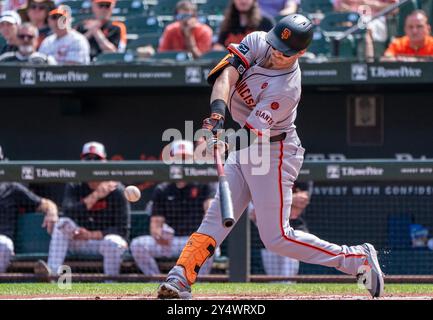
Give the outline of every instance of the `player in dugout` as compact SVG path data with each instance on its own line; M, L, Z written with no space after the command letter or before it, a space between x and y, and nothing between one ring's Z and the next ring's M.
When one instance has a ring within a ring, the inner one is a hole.
M55 203L49 199L40 197L29 190L22 184L14 182L0 182L0 273L6 272L14 253L14 244L15 240L18 215L25 212L41 212L45 214L42 227L47 229L47 233L51 234L55 224L58 220L58 209ZM1 145L0 148L0 162L5 160Z
M203 120L203 129L209 132L208 145L211 152L218 147L223 154L224 149L231 148L224 166L225 174L231 192L234 217L236 222L250 202L254 203L260 236L266 248L278 254L309 263L332 267L344 273L357 277L373 297L382 296L384 289L384 279L374 246L368 243L350 246L331 243L305 232L293 229L289 222L292 199L292 189L302 165L305 151L296 132L295 120L301 96L301 72L298 60L306 51L312 40L314 27L312 21L300 14L291 14L280 20L275 27L268 32L252 32L238 44L232 44L228 47L229 53L209 74L207 81L213 85L210 101L210 117ZM191 298L191 286L195 281L200 268L231 231L232 227L227 228L223 226L219 191L217 192L198 230L191 235L176 264L158 289L158 297L162 299ZM227 108L232 117L242 128L229 137L222 133ZM256 160L261 160L262 169L257 167ZM262 153L261 159L251 157ZM218 134L228 139L218 139Z
M120 274L123 253L128 249L127 241L130 225L130 206L124 195L124 188L121 183L113 181L91 181L78 183L70 183L66 185L64 195L62 207L64 216L60 218L55 226L50 243L48 259L48 264L41 260L35 268L35 273L46 277L60 275L63 271L61 267L68 253L88 255L101 254L103 258L103 265L105 276L116 276ZM81 155L82 161L105 161L107 156L104 145L98 142L92 141L84 144Z
M163 182L157 185L154 191L152 199L152 213L150 223L150 235L141 236L134 239L131 243L130 248L135 261L144 275L151 276L161 274L155 258L165 257L169 258L179 256L188 239L190 234L198 228L215 194L215 190L212 184L199 183L195 182L176 181L172 183ZM170 156L174 159L192 159L194 155L194 146L191 141L183 140L177 140L172 143L170 149ZM211 257L203 266L200 270L200 275L206 275L210 273L213 260Z

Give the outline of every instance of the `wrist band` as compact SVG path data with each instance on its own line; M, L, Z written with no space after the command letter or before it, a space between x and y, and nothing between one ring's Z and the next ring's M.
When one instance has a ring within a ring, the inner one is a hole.
M211 110L211 114L216 113L220 115L224 118L225 116L225 112L227 105L224 100L220 99L217 99L213 101L212 102L210 105Z

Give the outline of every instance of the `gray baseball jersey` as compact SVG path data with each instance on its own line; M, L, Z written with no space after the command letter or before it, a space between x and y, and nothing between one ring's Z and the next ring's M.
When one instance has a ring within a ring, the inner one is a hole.
M263 68L264 64L271 54L271 48L265 39L266 32L253 32L245 37L243 41L239 44L231 44L228 49L235 55L240 58L243 63L238 66L238 70L242 77L235 87L231 88L228 104L229 109L233 119L242 127L246 126L252 129L260 130L269 129L272 136L285 132L292 137L296 136L296 127L294 123L296 116L296 110L300 99L301 91L301 72L297 61L292 68L288 70L274 70Z
M311 234L291 228L289 219L292 197L292 188L302 166L304 151L297 136L294 122L301 92L301 72L297 61L290 70L271 70L263 67L271 52L270 46L265 42L265 32L253 32L244 38L240 45L231 44L228 49L231 53L211 71L209 79L211 83L222 69L230 63L236 68L241 76L236 85L232 88L227 102L233 118L242 126L246 126L260 134L260 130L269 129L271 136L284 132L288 133L284 140L269 143L269 150L263 153L262 161L266 163L267 171L259 173L253 169L257 166L249 155L258 153L261 143L253 143L247 148L231 152L224 166L227 180L232 194L233 209L236 222L252 200L256 211L256 220L261 238L266 248L277 254L305 262L333 267L345 273L356 275L366 260L367 253L361 245L355 246L337 245L323 240ZM219 195L217 191L216 201L212 201L198 232L213 237L218 246L232 230L222 227Z

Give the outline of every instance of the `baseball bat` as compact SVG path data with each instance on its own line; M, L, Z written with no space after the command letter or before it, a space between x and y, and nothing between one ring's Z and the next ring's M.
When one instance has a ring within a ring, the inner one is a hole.
M221 155L216 144L214 150L214 159L216 164L216 168L218 173L219 186L220 204L221 209L222 225L226 228L232 227L235 221L233 210L233 206L232 201L231 194L228 182L226 178L223 165L221 159Z

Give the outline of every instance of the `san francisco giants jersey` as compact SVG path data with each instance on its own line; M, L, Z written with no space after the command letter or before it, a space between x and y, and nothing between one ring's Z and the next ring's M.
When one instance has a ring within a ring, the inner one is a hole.
M253 32L245 37L240 44L231 44L227 49L233 54L233 58L227 61L236 67L241 77L235 87L231 88L228 104L232 117L241 127L245 126L258 132L269 129L272 136L285 132L290 136L296 137L296 127L294 123L301 94L301 74L298 61L289 69L283 69L277 70L264 68L263 66L271 54L271 48L265 39L266 32Z

